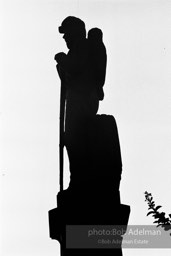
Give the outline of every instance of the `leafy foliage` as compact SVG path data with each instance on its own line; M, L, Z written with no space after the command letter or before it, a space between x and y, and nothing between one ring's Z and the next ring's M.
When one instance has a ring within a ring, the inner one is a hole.
M164 212L160 212L158 211L162 206L158 205L160 206L155 206L155 202L153 200L152 194L147 192L147 191L143 194L145 194L145 201L147 201L148 207L149 205L148 210L150 210L147 214L147 216L151 214L152 214L155 219L156 219L153 223L159 224L156 226L159 227L159 226L163 227L165 231L167 231L171 229L171 214L169 214L169 218L167 218L166 219L165 214ZM170 234L171 236L171 233Z

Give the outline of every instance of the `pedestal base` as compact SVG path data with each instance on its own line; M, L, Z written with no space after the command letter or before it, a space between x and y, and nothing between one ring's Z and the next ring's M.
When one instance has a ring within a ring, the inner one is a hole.
M87 197L87 201L81 201L81 195L79 195L79 200L72 197L74 195L66 196L66 190L58 195L58 208L53 209L49 211L49 222L50 238L54 239L60 242L61 246L61 256L76 256L80 255L85 256L116 256L114 255L122 256L122 251L121 247L122 243L122 236L118 235L112 238L120 241L117 245L113 244L105 245L106 241L99 241L97 236L94 238L97 240L90 240L88 237L88 230L91 229L91 230L104 229L104 226L111 230L112 228L116 227L126 231L128 221L130 212L130 206L121 204L120 205L118 200L116 204L115 202L108 197L104 203L99 204L98 199L96 203L93 198ZM73 235L70 229L70 236L68 232L68 227L73 227ZM64 202L61 205L60 202ZM104 237L100 237L101 240Z

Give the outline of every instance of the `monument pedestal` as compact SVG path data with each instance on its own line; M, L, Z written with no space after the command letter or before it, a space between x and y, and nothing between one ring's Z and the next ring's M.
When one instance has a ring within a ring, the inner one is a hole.
M57 197L58 201L58 208L55 208L49 211L49 220L50 238L59 241L61 248L61 256L75 256L79 255L88 256L107 256L105 255L113 256L115 255L122 256L122 236L126 231L128 221L130 212L130 208L128 205L124 205L112 200L112 194L103 200L102 198L96 200L87 193L86 195L82 194L77 195L77 199L75 198L75 194L71 192L64 191L59 193Z

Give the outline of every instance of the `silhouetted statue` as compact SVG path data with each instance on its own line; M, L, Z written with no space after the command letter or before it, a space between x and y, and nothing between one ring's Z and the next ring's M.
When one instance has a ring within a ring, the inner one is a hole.
M97 72L101 71L101 67L94 68L97 64L97 55L99 51L93 55L92 54L94 47L93 40L90 39L86 39L86 31L84 22L76 17L69 16L64 20L59 28L59 32L64 34L63 37L69 49L68 54L62 53L56 54L55 58L58 64L58 68L59 76L64 78L66 89L66 108L65 131L65 142L70 162L71 182L74 181L82 179L83 180L89 166L87 162L87 154L90 147L88 144L88 140L90 131L88 127L92 118L94 118L98 110L99 102L99 92L102 87L102 81L97 81ZM100 42L97 43L101 48ZM88 41L91 40L92 44Z
M101 250L97 243L92 251L89 247L78 250L77 246L71 249L67 247L68 238L72 248L73 231L67 239L67 226L92 225L98 225L99 228L102 225L123 225L125 231L127 226L130 210L129 206L121 204L119 189L122 171L122 163L119 139L117 125L114 117L109 115L97 115L100 100L103 100L104 96L103 87L105 82L107 59L106 49L103 40L103 32L98 28L93 28L88 33L88 38L86 38L86 31L84 22L81 19L71 16L65 18L58 30L61 32L69 50L67 54L61 52L55 55L58 73L61 80L61 86L66 89L65 135L65 144L69 158L71 177L69 188L64 190L60 186L60 191L57 196L57 201L58 207L49 211L49 217L50 237L59 241L61 245L61 255L66 256L75 256L79 255L90 256L114 256L112 255L122 256L121 244L122 240L122 236L118 235L114 238L120 241L118 247L105 250ZM82 234L83 230L80 230L77 237L73 242L77 242ZM84 230L85 240L87 240L87 231ZM79 248L79 241L77 245Z

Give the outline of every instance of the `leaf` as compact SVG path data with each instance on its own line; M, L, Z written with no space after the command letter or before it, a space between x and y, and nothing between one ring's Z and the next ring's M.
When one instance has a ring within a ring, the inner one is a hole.
M160 215L162 218L165 218L165 213L163 212L161 212Z
M163 206L158 206L154 209L156 209L156 211Z
M147 216L156 212L152 211L149 211L151 212L147 213Z
M165 225L164 228L165 231L167 231L171 229L171 225Z
M165 221L168 222L169 222L169 218L165 218Z
M156 219L159 219L159 217L155 215L152 216Z
M159 220L155 221L152 223L159 223Z
M154 218L157 219L155 218L160 218L160 214L155 212L153 215Z

